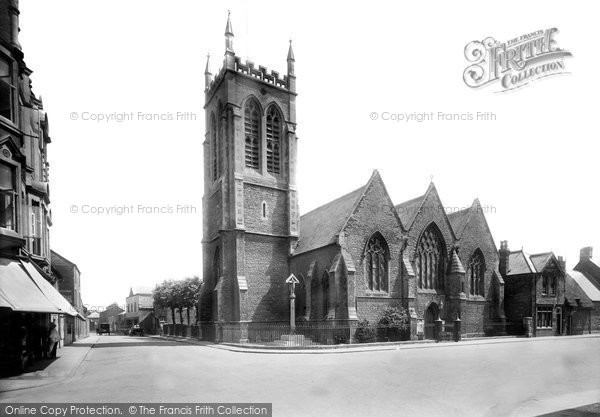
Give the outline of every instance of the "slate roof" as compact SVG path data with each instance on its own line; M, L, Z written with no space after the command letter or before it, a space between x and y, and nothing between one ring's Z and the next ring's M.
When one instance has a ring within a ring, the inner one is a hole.
M509 254L509 269L506 275L516 275L533 273L537 272L537 271L528 254L527 254L521 250L519 251L514 251Z
M294 255L296 255L335 243L337 234L338 235L355 206L366 190L368 184L351 192L305 214L300 219L300 235L298 243L294 251Z
M76 264L70 261L63 256L59 254L53 250L51 250L51 260L52 268L58 272L62 276L67 276L71 277L73 274L73 268L77 268L78 272L79 270Z
M458 211L449 213L447 216L454 231L457 236L461 236L467 224L469 218L471 207Z
M570 271L565 278L565 299L568 304L573 307L581 306L587 308L593 308L594 306L592 301L571 274L575 275L580 273L574 271ZM577 303L576 299L579 299L579 304Z
M546 252L548 253L543 253L530 255L530 259L534 265L536 270L536 271L541 272L553 256L553 252Z
M403 225L407 229L409 229L426 195L426 194L420 196L404 202L397 205L395 207Z
M600 302L600 291L586 276L586 275L578 271L568 271L568 274L578 285L591 300L595 302Z

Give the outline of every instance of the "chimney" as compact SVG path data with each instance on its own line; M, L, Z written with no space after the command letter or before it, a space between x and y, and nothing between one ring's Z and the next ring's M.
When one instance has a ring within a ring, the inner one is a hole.
M592 259L593 247L589 246L591 247L585 247L580 250L580 262L586 261Z
M563 271L566 271L566 261L562 256L558 256L557 259L558 263Z
M500 242L499 259L499 270L500 274L504 277L507 273L509 269L509 259L510 251L508 248L508 244L506 240Z

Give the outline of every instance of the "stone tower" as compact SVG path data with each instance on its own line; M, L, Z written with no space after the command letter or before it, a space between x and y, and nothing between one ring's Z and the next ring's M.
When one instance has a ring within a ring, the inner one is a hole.
M243 333L247 322L285 320L288 315L286 286L284 282L289 273L289 252L297 240L299 228L296 183L296 81L294 73L294 56L290 42L287 60L287 75L281 77L279 73L240 59L234 52L232 24L228 15L225 33L225 53L222 67L213 78L208 57L205 73L205 101L206 131L204 145L203 246L203 283L200 307L204 332L221 331L223 323L239 323Z

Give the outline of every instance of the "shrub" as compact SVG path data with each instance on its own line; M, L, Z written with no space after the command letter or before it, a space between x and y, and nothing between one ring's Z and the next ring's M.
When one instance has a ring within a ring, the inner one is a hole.
M380 331L380 336L381 340L394 341L406 340L408 332L410 326L410 319L407 310L401 307L394 307L388 306L379 316L378 324L381 326Z
M355 338L358 343L368 343L375 342L377 338L375 329L371 327L367 319L363 319L358 322L357 327L355 334Z

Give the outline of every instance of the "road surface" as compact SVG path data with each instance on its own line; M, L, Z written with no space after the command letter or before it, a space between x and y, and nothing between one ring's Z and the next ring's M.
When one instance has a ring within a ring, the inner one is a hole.
M0 401L47 402L273 402L273 416L509 416L534 415L600 401L600 337L578 338L564 337L495 342L487 340L479 344L459 343L411 345L391 350L374 349L360 352L336 351L332 353L306 354L240 353L213 346L199 346L144 337L110 336L89 337L95 343L74 375L61 384L3 393Z

